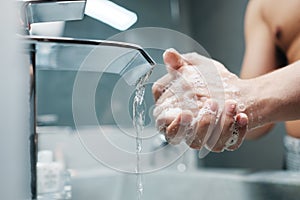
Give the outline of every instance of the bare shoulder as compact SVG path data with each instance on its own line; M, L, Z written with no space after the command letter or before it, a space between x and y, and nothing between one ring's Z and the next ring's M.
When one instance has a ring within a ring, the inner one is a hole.
M269 34L277 48L287 57L289 63L290 63L300 58L300 17L299 13L300 7L300 1L298 0L250 0L247 9L245 17L245 33L247 38L258 30L263 30Z
M250 22L252 23L256 22L261 21L265 23L271 28L276 24L276 25L281 24L283 25L287 23L290 24L295 24L295 20L299 20L299 16L300 2L299 0L287 0L289 1L283 0L250 0L248 4L245 18L246 22Z
M261 13L265 22L266 23L274 38L275 43L287 56L290 63L300 58L300 46L299 48L300 40L300 17L299 13L300 7L300 0L255 0L256 1L261 1Z
M244 22L246 38L247 36L247 34L252 34L250 33L258 29L262 26L266 26L266 21L265 23L264 17L263 8L266 0L250 0L249 2L246 10Z
M246 17L251 18L262 19L263 15L263 9L264 5L266 2L266 0L249 0L246 12Z

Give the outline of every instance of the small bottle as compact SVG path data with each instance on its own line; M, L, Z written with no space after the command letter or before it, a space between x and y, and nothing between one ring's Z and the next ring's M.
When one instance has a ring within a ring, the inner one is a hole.
M286 169L289 170L296 171L300 171L300 139L296 138L286 135L284 139L284 143L286 154Z
M53 152L51 151L46 150L38 152L37 173L37 183L38 199L42 200L55 199L66 199L64 190L66 181L65 182L66 176L66 172L67 172L64 168L64 167L63 163L59 162L55 162L53 159Z

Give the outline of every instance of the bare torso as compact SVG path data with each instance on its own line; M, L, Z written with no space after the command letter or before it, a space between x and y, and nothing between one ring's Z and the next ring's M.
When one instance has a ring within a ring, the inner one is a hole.
M279 50L285 57L286 64L290 64L300 59L300 12L299 14L300 6L300 0L261 0L262 6L262 15L267 23L269 28L273 34L275 44ZM288 134L294 137L300 138L300 120L292 121L286 122L286 129ZM288 78L287 76L282 78ZM296 108L300 110L300 108Z

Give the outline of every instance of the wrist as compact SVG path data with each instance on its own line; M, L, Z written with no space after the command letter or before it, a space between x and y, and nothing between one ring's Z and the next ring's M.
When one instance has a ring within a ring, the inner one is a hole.
M254 79L240 80L241 89L240 87L241 95L241 102L245 105L245 109L244 113L247 114L249 121L248 128L249 130L257 128L265 125L275 121L271 118L276 114L271 112L274 111L269 107L274 107L277 103L276 99L272 98L271 97L266 89L266 87L270 84L266 83L262 83L259 79L260 78L252 78Z
M250 79L244 80L240 79L239 81L241 97L240 101L238 103L239 105L241 104L243 105L243 109L240 108L241 106L238 106L238 112L242 112L246 114L248 117L248 130L250 130L261 126L265 124L264 120L265 120L261 112L260 113L262 104L261 99L259 93L260 90L255 83L255 79Z

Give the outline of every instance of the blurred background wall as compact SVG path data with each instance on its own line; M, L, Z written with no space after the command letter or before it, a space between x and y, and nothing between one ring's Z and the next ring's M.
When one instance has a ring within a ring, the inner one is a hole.
M243 18L247 3L247 0L228 0L224 1L216 0L164 0L160 1L146 0L142 1L136 0L125 1L117 0L112 1L137 13L138 17L138 22L131 28L148 27L160 27L167 28L179 31L193 38L201 44L213 58L220 61L233 72L238 74L241 66L244 51L243 30ZM227 152L220 154L210 153L204 160L204 165L208 167L238 167L258 169L278 169L282 168L283 151L282 136L284 132L282 125L273 130L272 133L258 141L251 141L247 142L238 150L234 152ZM71 100L73 82L76 74L73 72L49 72L45 71L38 74L38 80L40 84L38 87L38 106L39 114L54 114L58 115L58 125L72 125ZM105 39L120 32L87 16L81 21L66 22L63 35L69 37L93 39ZM106 90L98 94L100 98L109 100L112 84L118 77L111 77L107 77ZM103 103L96 106L99 111L99 114L107 124L113 123L112 119L103 115L107 106ZM155 56L154 60L161 60L161 57Z

